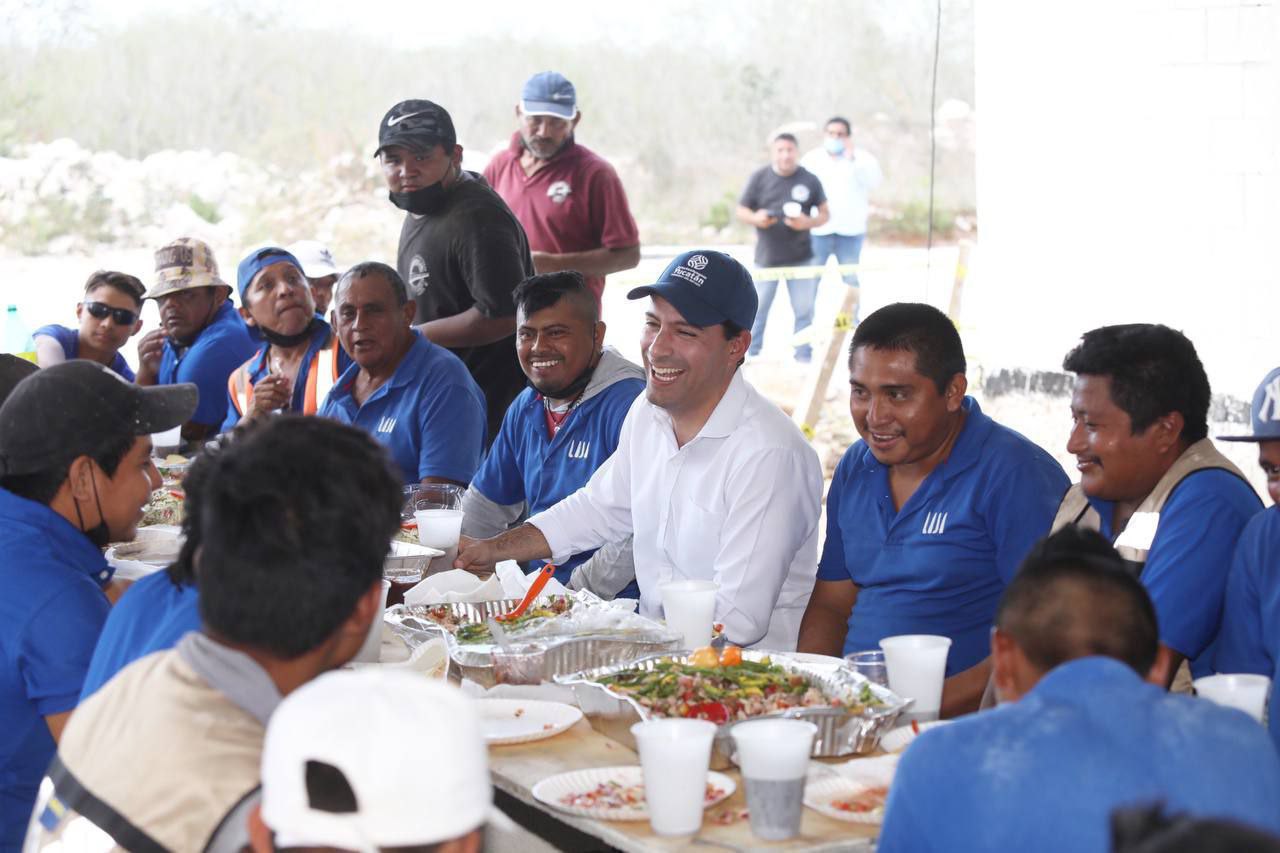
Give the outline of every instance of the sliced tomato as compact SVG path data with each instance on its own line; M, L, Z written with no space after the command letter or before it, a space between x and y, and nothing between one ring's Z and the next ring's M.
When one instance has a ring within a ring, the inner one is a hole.
M723 703L717 702L706 702L689 706L685 715L686 717L706 720L715 723L723 723L729 720L729 711Z

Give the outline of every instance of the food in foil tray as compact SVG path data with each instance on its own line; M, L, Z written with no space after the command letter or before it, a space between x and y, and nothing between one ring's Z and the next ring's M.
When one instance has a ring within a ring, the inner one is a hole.
M845 707L845 701L827 696L800 674L789 672L766 657L758 661L744 660L740 649L729 645L721 653L710 647L697 650L685 662L673 659L660 661L651 669L626 670L600 678L598 682L615 692L632 698L656 716L693 718L722 723L782 712L794 708L821 707ZM863 705L882 704L865 684L857 699ZM849 713L860 714L862 707L847 707Z
M443 605L426 608L423 612L426 617L451 633L460 644L481 644L494 642L487 623L467 622L459 618L450 607ZM522 615L502 623L505 631L516 634L543 620L556 618L570 611L574 604L574 600L567 596L553 596L546 602L532 606Z
M181 525L185 514L184 509L185 494L178 489L162 488L152 494L152 498L139 522L139 526L166 525Z

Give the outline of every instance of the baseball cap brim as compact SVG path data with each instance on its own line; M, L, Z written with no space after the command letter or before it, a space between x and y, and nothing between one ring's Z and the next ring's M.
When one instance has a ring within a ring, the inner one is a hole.
M408 131L401 133L390 132L374 152L375 157L379 156L384 149L398 146L406 148L414 152L426 152L437 146L449 146L453 144L444 137L433 134L426 134L420 131L416 132Z
M547 101L522 101L521 106L524 115L547 115L569 120L573 119L577 114L576 104L570 105Z
M627 299L634 300L649 296L660 296L673 305L688 323L701 327L717 325L730 319L719 310L698 298L695 291L689 286L672 282L666 282L636 287L627 293Z
M192 383L139 387L140 397L135 424L135 436L165 431L186 423L194 414L198 404L199 395L198 386Z
M226 287L229 295L234 289L229 284L216 277L211 277L205 281L194 281L190 283L175 281L162 282L152 287L144 294L143 299L156 299L174 292L182 290L188 290L203 287Z
M1247 435L1245 436L1215 436L1216 440L1232 442L1247 442L1258 443L1270 441L1280 441L1280 435L1271 436L1261 435Z

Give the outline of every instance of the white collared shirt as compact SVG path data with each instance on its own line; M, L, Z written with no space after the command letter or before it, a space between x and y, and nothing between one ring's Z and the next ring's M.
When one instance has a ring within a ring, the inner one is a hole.
M880 185L883 177L877 158L860 148L855 149L855 158L851 160L843 156L833 157L822 147L806 153L800 164L818 177L828 200L829 219L826 224L814 228L810 233L820 236L834 234L855 236L866 232L869 209L869 194Z
M697 437L678 448L671 417L640 394L623 423L617 449L581 489L549 509L528 519L545 535L557 564L572 555L633 534L634 561L641 594L640 613L657 619L663 615L659 585L669 580L695 579L719 582L716 615L729 639L739 645L787 651L796 647L799 625L815 582L822 475L817 454L786 415L747 383L738 372Z

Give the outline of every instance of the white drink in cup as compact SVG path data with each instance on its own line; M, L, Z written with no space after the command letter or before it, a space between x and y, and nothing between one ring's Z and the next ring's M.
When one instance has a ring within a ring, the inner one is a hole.
M950 637L922 634L887 637L879 641L884 653L890 689L899 696L916 700L905 718L923 721L938 720L947 657L951 643Z
M630 728L637 743L645 789L646 803L652 830L659 835L691 835L699 831L702 824L711 751L717 726L709 721L678 718L664 718L640 722Z
M1247 713L1259 722L1263 722L1271 681L1267 676L1254 674L1218 674L1195 679L1192 683L1197 695L1210 700L1219 705L1239 709Z
M353 658L353 662L376 663L380 661L382 638L383 615L386 609L386 603L391 584L389 580L382 580L381 603L376 616L372 621L364 642L357 655Z
M695 649L707 646L710 642L715 610L716 593L720 587L716 582L700 580L679 580L663 583L659 587L667 626L674 632L682 635L684 648Z
M432 509L420 509L415 512L415 520L418 526L418 535L420 543L425 546L446 551L456 547L459 543L463 514L462 509L451 509L436 508Z
M764 719L737 723L730 729L744 781L751 828L755 835L765 840L776 841L792 838L799 833L802 815L804 787L817 726L807 721L787 719Z
M175 452L179 449L181 442L181 425L168 430L151 434L153 446L153 452L158 453L162 452L166 454Z

